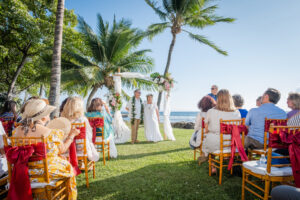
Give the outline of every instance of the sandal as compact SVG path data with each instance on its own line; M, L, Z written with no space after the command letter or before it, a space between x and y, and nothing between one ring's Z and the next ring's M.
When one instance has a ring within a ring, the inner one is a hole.
M200 156L199 158L198 156L198 161L199 165L200 165L208 160L208 158L204 156Z

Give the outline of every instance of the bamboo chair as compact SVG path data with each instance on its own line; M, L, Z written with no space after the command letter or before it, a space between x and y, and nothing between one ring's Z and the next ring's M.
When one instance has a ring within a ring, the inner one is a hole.
M272 148L273 147L269 146L267 152L267 164L266 168L259 167L258 164L259 161L252 161L244 162L243 165L242 188L242 200L246 199L245 198L245 189L260 199L267 200L271 198L270 193L271 187L277 183L290 182L294 180L293 174L292 173L291 164L272 164L272 159L286 159L290 156L272 156ZM271 134L278 134L282 130L287 130L290 135L296 130L300 131L300 126L296 127L297 126L275 126L271 125L269 132ZM264 183L264 187L259 186L259 185L255 183L260 183L262 182ZM259 180L256 182L249 179L249 177ZM259 193L253 190L254 189L264 194L263 195L257 194ZM247 186L253 186L251 188Z
M33 196L38 195L36 196L41 196L45 197L49 200L60 199L60 200L65 199L69 199L69 195L68 186L70 179L71 178L63 178L58 180L54 180L50 181L50 178L48 168L48 162L46 153L45 152L45 157L42 161L40 165L37 165L33 166L32 163L28 162L28 167L34 169L32 168L37 169L43 171L43 174L39 175L32 175L31 178L44 178L44 182L42 183L31 183L31 188ZM47 146L47 142L44 136L40 137L8 137L4 135L3 138L5 147L9 147L8 142L9 139L11 147L18 146L23 146L40 143L41 142L45 144L45 146ZM8 179L10 183L13 169L14 166L8 161L7 160L8 168Z
M108 154L108 158L106 159L110 160L110 144L109 140L105 141L104 134L104 118L102 117L89 117L88 119L93 130L95 129L96 133L96 139L94 144L97 150L97 152L102 153L103 157L103 163L105 166L106 162L105 156L106 152ZM93 121L95 120L103 120L103 121L102 125L95 125L95 127Z
M275 125L286 125L287 121L287 119L273 119L265 118L264 138L264 148L262 149L248 149L248 156L249 160L253 160L253 154L255 154L261 156L262 154L266 154L267 148L268 135L271 124Z
M204 134L205 125L204 120L206 119L202 117L201 121L202 119L201 134L201 141L200 146L195 148L194 151L194 160L196 160L197 156L197 152L199 152L200 157L202 154L202 148L203 144L202 146Z
M224 160L227 158L228 162L231 156L231 139L225 139L223 138L225 134L220 127L220 150L218 150L214 152L209 154L209 176L213 175L212 174L212 168L213 166L219 169L219 185L223 184L222 183L223 168L228 166L228 164L224 164ZM220 126L222 123L225 124L240 125L244 125L244 119L238 120L224 120L220 119ZM242 143L244 147L244 142L245 134L246 133L242 132ZM234 162L231 167L242 165L240 163ZM236 152L234 157L239 156L239 152ZM233 169L232 167L230 172L231 174L233 173Z
M95 163L94 161L90 161L88 160L86 142L86 134L85 129L86 131L86 126L84 122L82 123L72 123L72 128L76 128L76 129L80 130L80 134L75 137L74 139L76 143L77 158L79 167L79 169L84 171L85 172L86 184L87 188L89 188L89 182L88 171L91 170L93 171L93 178L95 178Z

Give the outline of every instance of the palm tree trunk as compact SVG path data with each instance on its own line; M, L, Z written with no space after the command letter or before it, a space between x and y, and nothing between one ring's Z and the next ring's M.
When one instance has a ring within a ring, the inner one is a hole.
M93 97L96 93L99 88L99 86L95 85L92 90L88 98L86 108L87 110L90 105Z
M51 76L50 85L49 100L50 104L55 106L58 108L52 113L52 117L58 117L59 111L60 86L61 82L61 55L62 39L63 29L64 9L64 0L58 0L57 7L56 17L55 34L53 52L52 61Z
M171 59L172 54L176 40L176 34L172 34L173 38L172 36L172 41L170 45L169 50L167 62L166 67L164 73L164 77L169 71L169 70ZM159 92L157 104L159 110L160 108L161 100L162 96L162 92Z
M43 93L43 84L41 82L40 86L39 97L42 97Z

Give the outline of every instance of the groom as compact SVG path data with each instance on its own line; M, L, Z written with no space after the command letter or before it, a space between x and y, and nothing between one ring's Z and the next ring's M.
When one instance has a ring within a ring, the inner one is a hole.
M131 142L132 144L140 142L137 140L139 124L143 121L143 112L144 110L142 101L140 97L141 95L141 93L139 89L138 89L134 91L134 97L131 98L126 107L126 109L129 113L129 116L131 120Z

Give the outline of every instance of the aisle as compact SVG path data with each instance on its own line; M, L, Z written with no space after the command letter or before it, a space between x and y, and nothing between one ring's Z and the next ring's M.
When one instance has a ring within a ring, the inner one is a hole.
M86 189L84 176L80 175L77 180L78 186L78 199L176 199L205 199L209 200L214 199L240 199L240 189L241 179L237 177L224 178L224 183L221 188L217 184L217 177L208 177L207 164L200 167L193 160L193 154L188 145L188 143L192 130L175 129L174 133L177 140L175 142L165 141L158 143L148 143L144 141L143 130L139 130L139 137L140 143L135 145L127 144L117 145L119 155L118 159L108 161L104 167L102 162L98 162L96 168L96 179L93 180L90 175L90 188Z

